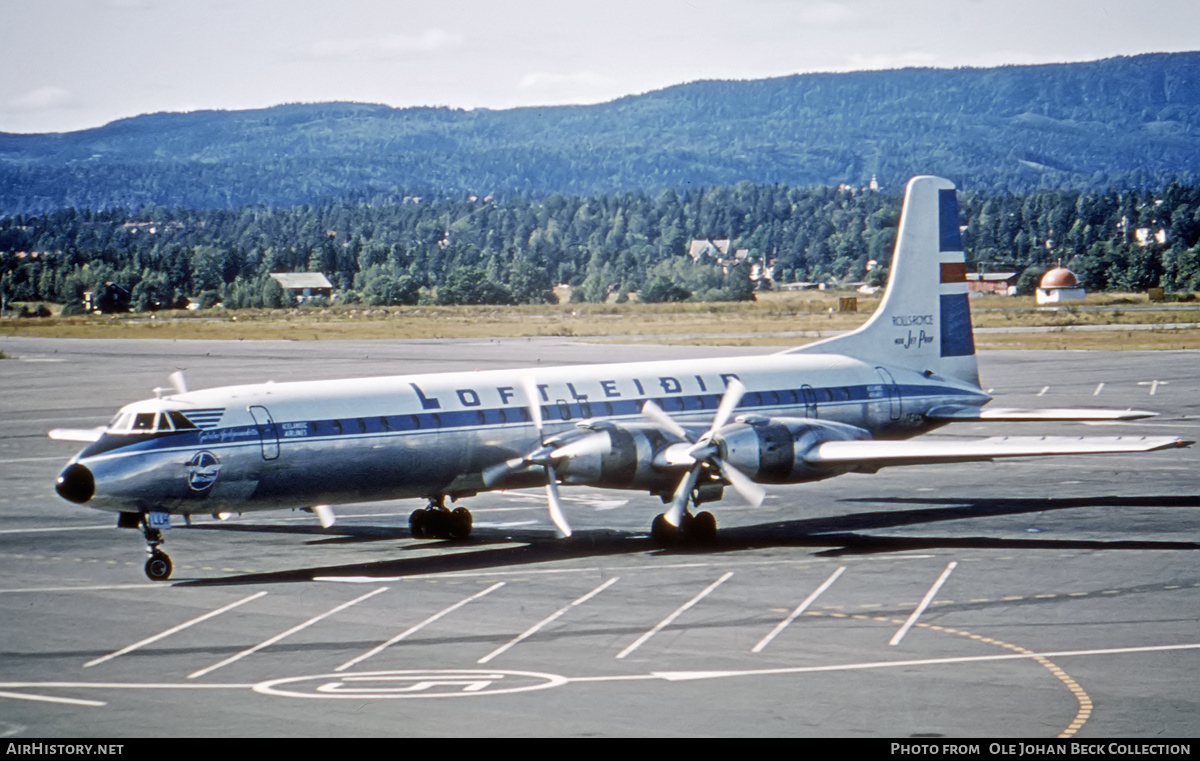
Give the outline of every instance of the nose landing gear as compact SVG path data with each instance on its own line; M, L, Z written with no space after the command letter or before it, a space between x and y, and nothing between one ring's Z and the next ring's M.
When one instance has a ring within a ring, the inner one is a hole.
M145 564L144 569L146 576L153 581L165 581L170 577L173 567L170 557L158 548L164 541L161 529L152 524L151 513L120 513L118 521L118 528L141 528L147 543L147 552L149 556Z

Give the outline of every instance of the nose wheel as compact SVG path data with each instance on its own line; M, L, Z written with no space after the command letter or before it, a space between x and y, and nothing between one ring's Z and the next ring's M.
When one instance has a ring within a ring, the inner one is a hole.
M147 544L147 551L149 555L144 567L145 574L151 581L166 581L170 576L174 567L169 556L158 548L164 542L161 530L150 526L148 516L143 514L141 525Z
M144 567L145 573L148 578L154 581L164 581L168 579L172 573L173 567L171 560L167 554L156 549L152 549Z

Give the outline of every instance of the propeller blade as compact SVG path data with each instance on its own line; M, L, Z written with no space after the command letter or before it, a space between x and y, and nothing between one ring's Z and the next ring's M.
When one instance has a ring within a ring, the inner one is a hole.
M765 499L766 490L735 467L722 461L718 461L719 468L722 475L733 487L746 502L753 507L759 507Z
M538 393L536 384L531 376L526 376L522 382L522 388L525 398L526 405L540 440L543 428L542 409L538 399Z
M548 457L555 459L567 459L597 454L607 454L611 452L612 446L609 434L605 431L591 434L553 450Z
M643 405L642 414L660 427L680 438L689 441L693 440L682 426L681 426L652 401L648 401Z
M711 438L712 434L725 425L734 410L746 392L746 387L737 378L730 378L726 390L719 404L718 409L707 437Z
M188 390L183 370L178 370L170 374L169 380L176 393L181 394L187 393Z
M697 464L689 470L677 489L673 498L671 508L664 515L667 522L674 526L678 527L689 502L699 476L701 464Z
M483 470L481 476L485 485L490 488L519 469L528 464L527 458L514 458L504 462L489 466Z
M550 518L555 527L557 537L561 539L571 537L572 531L564 515L556 481L556 476L552 467L547 465L545 469L548 478L547 490Z

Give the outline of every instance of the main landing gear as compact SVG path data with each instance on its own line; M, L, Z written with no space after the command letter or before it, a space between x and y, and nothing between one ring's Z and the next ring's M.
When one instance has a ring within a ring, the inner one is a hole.
M170 577L173 567L170 557L158 548L164 541L161 530L151 525L149 513L119 513L118 528L141 528L147 543L147 551L149 556L145 564L144 569L146 576L153 581L165 581Z
M410 516L409 523L413 538L431 538L460 540L468 538L472 528L473 520L471 512L462 506L451 511L445 507L445 495L430 497L428 507L415 510Z
M706 546L715 543L717 534L717 524L714 514L706 511L694 515L685 510L678 526L671 525L664 514L657 515L652 523L651 530L651 537L654 543L661 547L684 546Z

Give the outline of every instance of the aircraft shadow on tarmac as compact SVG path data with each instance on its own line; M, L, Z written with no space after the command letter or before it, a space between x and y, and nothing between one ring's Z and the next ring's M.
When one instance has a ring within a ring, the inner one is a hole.
M582 529L566 540L555 539L548 530L537 528L524 529L478 527L466 541L428 541L398 549L399 553L444 547L455 552L353 564L307 567L281 571L177 581L178 586L196 586L304 582L323 577L385 578L498 569L539 563L626 554L716 554L774 547L825 548L815 554L829 556L955 548L969 549L1199 550L1200 543L1150 540L1090 540L972 536L959 529L956 535L928 536L876 536L867 531L1079 508L1200 508L1200 496L1173 496L1085 497L1058 499L977 498L852 498L841 501L929 506L924 508L876 511L722 528L715 542L701 546L657 547L645 532L609 529ZM411 537L407 527L340 526L333 528L252 524L200 524L190 529L260 533L307 534L322 537L309 543L316 546L402 540Z

